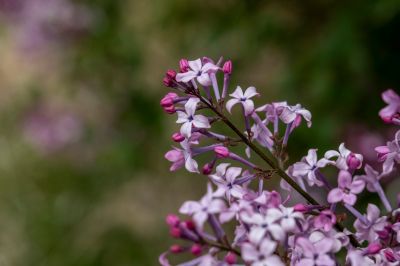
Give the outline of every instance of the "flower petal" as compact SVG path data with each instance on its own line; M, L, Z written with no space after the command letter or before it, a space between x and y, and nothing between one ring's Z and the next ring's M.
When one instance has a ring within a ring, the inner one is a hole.
M234 105L240 102L238 99L230 99L226 104L226 109L227 109L230 114L231 112L231 110Z
M343 194L344 194L341 189L337 188L335 188L330 191L328 195L327 200L330 203L335 203L341 201L343 198Z
M209 128L211 127L209 121L207 117L202 115L195 115L193 118L193 125L198 128Z
M189 61L188 60L189 67L195 72L196 72L200 71L202 67L202 63L201 59L195 59L197 60Z

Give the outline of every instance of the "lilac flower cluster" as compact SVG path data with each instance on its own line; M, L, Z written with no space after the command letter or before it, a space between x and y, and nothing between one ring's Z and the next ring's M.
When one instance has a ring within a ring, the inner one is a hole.
M254 86L244 90L239 86L229 95L229 84L232 71L232 62L221 59L217 62L206 57L192 61L182 59L179 63L179 72L168 70L163 80L164 85L174 90L163 97L160 104L167 114L176 114L180 130L172 135L172 140L178 145L166 153L165 158L172 163L170 170L175 171L183 167L190 172L201 173L208 177L207 192L199 201L186 201L179 210L186 219L170 213L166 219L172 237L179 239L183 243L174 245L159 257L160 265L167 266L180 257L189 260L178 265L184 266L241 265L268 266L293 265L299 266L368 265L400 265L400 209L393 209L379 181L394 171L395 165L400 163L400 129L394 139L384 146L376 147L377 160L382 163L382 169L377 170L363 163L363 156L348 150L343 142L336 150L327 151L323 157L318 157L316 149L310 149L307 155L298 162L288 166L287 146L290 135L304 121L310 128L312 114L299 104L291 105L286 102L274 102L256 108L253 98L260 95ZM400 98L392 89L383 92L383 99L389 105L380 111L380 115L385 122L400 125ZM385 209L380 211L379 206L372 204L356 209L355 204L359 195L367 192L376 193ZM278 192L266 189L266 181L273 177L280 177L282 190ZM242 128L237 127L229 117L229 113L239 111L244 123ZM327 199L320 203L307 192L318 189L325 193ZM220 127L216 124L224 124L233 132L231 136L212 130ZM337 180L334 185L324 174L325 168L331 168L330 173L336 172ZM290 199L297 192L304 198L304 202L290 205ZM252 154L259 156L264 163L257 165L250 161ZM206 154L209 161L199 168L198 157ZM341 223L355 220L354 224L345 228ZM222 85L217 79L223 76ZM186 256L177 256L183 252Z

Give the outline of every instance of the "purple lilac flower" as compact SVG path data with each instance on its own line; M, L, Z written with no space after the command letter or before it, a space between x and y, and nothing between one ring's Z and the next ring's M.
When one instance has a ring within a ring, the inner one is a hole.
M242 169L238 167L227 167L231 164L227 163L224 163L219 165L216 169L216 174L209 176L212 182L217 185L218 188L214 195L218 197L225 195L229 203L231 200L231 196L238 198L242 197L246 191L243 187L235 183L236 178L242 173Z
M178 120L175 122L182 124L180 131L185 137L189 138L191 135L193 126L197 128L210 128L210 124L209 123L208 118L202 115L197 115L195 114L196 110L196 107L200 100L196 98L189 98L189 99L185 105L185 112L181 111L178 111Z
M189 82L196 79L201 85L206 86L210 86L211 84L211 80L209 74L210 72L219 70L218 69L218 67L213 64L209 62L203 64L201 59L197 59L192 61L188 61L188 63L189 69L185 72L176 74L176 80L179 82Z
M241 249L243 258L246 262L250 262L252 266L284 266L285 264L280 260L279 256L275 255L274 252L277 246L277 243L267 238L261 240L261 241L257 238L255 239L251 236L249 236L249 242L242 245Z
M328 195L327 199L329 203L343 202L350 205L354 205L357 199L356 195L362 192L365 186L365 182L359 179L357 180L352 180L352 175L348 171L340 170L338 178L338 187L331 190Z
M394 90L390 89L382 93L382 98L384 102L388 104L386 107L380 110L379 115L385 123L390 123L394 122L399 125L400 115L400 97Z
M358 219L355 221L354 226L356 230L356 235L359 240L363 241L367 240L369 242L373 242L379 238L377 232L383 230L387 224L385 216L380 217L380 213L379 209L376 205L372 204L368 204L367 213L364 217L366 218L367 222L366 224Z
M320 241L313 243L307 238L300 237L296 242L297 247L301 249L303 257L294 265L299 266L334 266L335 262L328 254L331 250L333 243L328 239L323 240L325 241Z
M358 169L362 167L363 156L360 154L353 153L344 146L343 142L339 147L339 152L334 150L330 150L325 153L325 158L330 160L331 158L336 157L337 157L335 165L336 165L336 167L342 170L354 169Z
M400 162L400 130L396 133L394 141L388 142L386 146L380 146L375 148L375 149L378 154L378 160L383 163L383 173L386 174L390 173L393 169L395 163L399 164Z
M288 106L284 106L282 111L279 116L282 121L286 124L291 124L292 122L292 128L298 127L302 119L306 120L308 128L309 126L310 128L312 123L311 120L312 116L310 112L304 108L299 104L297 104L293 106L286 105Z

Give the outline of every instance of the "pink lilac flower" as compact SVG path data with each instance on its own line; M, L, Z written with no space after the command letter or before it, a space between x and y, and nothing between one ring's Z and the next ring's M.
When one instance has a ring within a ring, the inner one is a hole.
M235 180L241 173L242 169L238 167L227 167L231 164L227 163L224 163L217 166L216 170L216 174L209 176L211 180L218 186L217 190L214 194L216 197L225 195L229 203L231 200L231 196L237 198L241 198L245 192L242 186L235 184Z
M226 107L229 112L231 112L232 107L237 104L241 104L243 106L245 115L247 116L251 114L254 110L254 104L252 100L249 99L257 95L259 95L258 94L255 87L248 87L244 93L240 86L237 86L236 90L231 94L229 95L234 98L232 99L231 99L227 102Z
M212 188L209 183L206 195L199 201L186 201L181 207L179 211L180 213L193 216L194 221L199 228L202 228L204 223L208 218L209 214L216 214L221 212L226 209L225 203L222 199L214 198Z
M299 104L297 104L293 106L286 105L288 106L284 106L282 111L279 116L282 121L286 124L288 124L292 123L292 128L294 128L300 125L302 118L306 120L308 128L309 126L310 128L312 123L311 120L312 116L310 112L304 108Z
M257 213L250 215L246 213L241 214L241 220L247 224L252 225L250 230L249 237L259 242L266 234L269 234L276 240L282 241L285 236L285 233L281 225L276 222L281 218L282 214L278 209L268 209L266 214L264 215Z
M375 264L374 260L367 256L366 257L363 251L355 249L353 249L349 251L347 255L346 260L352 266L360 266L358 265L367 266L375 266L380 264Z
M352 180L352 175L348 171L340 170L338 178L338 187L331 190L328 195L328 203L335 203L343 201L345 203L350 205L354 205L357 199L356 194L361 193L365 186L364 180Z
M387 174L391 172L393 170L394 166L395 163L399 164L400 162L400 130L398 130L395 136L395 140L388 142L386 146L380 146L375 148L375 149L378 154L378 160L383 163L383 174Z
M307 156L303 157L302 161L294 164L293 166L292 173L293 176L299 178L303 178L305 177L309 185L309 186L313 186L315 184L318 186L322 186L323 182L317 178L316 174L316 170L317 170L326 166L326 165L331 163L332 162L328 160L324 158L323 158L317 161L317 156L316 149L310 149Z
M265 238L260 241L251 237L249 237L250 242L243 244L241 248L242 252L242 257L246 262L250 262L252 266L284 266L285 264L280 260L279 256L275 255L274 253L277 247L277 243L267 238Z
M318 231L318 230L313 232L309 235L309 239L313 244L317 243L321 241L325 241L327 240L332 242L332 246L330 250L330 252L337 253L341 248L346 246L349 244L349 240L348 236L344 233L342 232L338 232L334 230L326 231Z
M179 169L183 166L190 172L194 172L198 173L199 172L198 168L198 164L193 158L192 152L191 149L191 144L193 144L197 143L197 141L193 141L194 137L189 140L185 140L181 142L180 143L182 149L177 148L173 146L173 149L169 151L165 154L165 158L172 163L171 168L170 166L170 171L175 171Z
M377 232L383 230L387 224L386 220L386 216L380 217L380 213L379 209L376 205L372 204L368 204L367 214L363 216L367 219L367 224L357 219L354 224L354 228L357 230L356 235L358 239L362 241L366 240L371 243L377 240L378 236Z
M303 215L301 212L295 211L293 207L285 207L282 205L280 205L279 208L280 213L276 212L280 217L279 218L281 227L287 232L291 232L295 230L297 227L297 221L302 220L304 219Z
M315 227L315 228L322 229L327 232L331 230L335 224L336 222L336 216L332 211L328 210L324 210L320 212L318 216L315 217L313 223Z
M183 124L182 125L180 131L185 137L189 138L191 135L193 126L197 128L209 128L211 127L207 117L206 117L202 115L195 115L196 107L200 100L197 98L189 98L189 99L185 105L185 112L181 111L178 111L178 120L175 122Z
M325 157L326 159L330 159L336 157L337 157L335 165L336 165L336 167L342 170L354 169L358 169L362 167L363 156L360 154L353 153L344 146L344 143L341 143L339 147L339 152L335 150L330 150L325 153Z
M331 250L333 242L328 239L314 243L313 243L308 239L303 237L299 237L296 242L296 246L300 248L302 251L303 258L298 261L295 265L298 266L334 266L335 262L328 254Z
M399 119L400 117L399 115L400 111L400 97L396 92L391 89L389 89L382 93L382 98L384 102L388 104L386 107L380 110L379 115L382 119L384 121L387 123L391 123L392 122L394 118Z
M210 86L211 84L211 80L209 74L210 72L214 72L218 71L219 68L215 65L209 62L208 62L204 64L202 63L201 59L196 59L198 60L188 61L189 70L188 68L187 71L182 73L178 73L176 76L176 80L179 82L188 82L193 80L196 79L201 85L206 86Z

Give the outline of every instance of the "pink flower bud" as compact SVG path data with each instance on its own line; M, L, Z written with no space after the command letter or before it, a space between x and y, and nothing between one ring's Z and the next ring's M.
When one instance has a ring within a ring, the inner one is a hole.
M171 93L168 93L161 99L160 104L162 107L169 107L174 104L174 99L178 97L179 96L175 93L169 92Z
M389 238L389 234L390 234L388 230L380 230L382 231L378 231L376 232L379 238L383 240L387 240Z
M201 254L202 253L202 249L201 245L197 244L196 244L192 245L192 246L190 250L193 255L197 256Z
M229 76L232 72L232 64L231 60L229 60L225 62L223 66L223 71L225 74L229 74Z
M187 72L189 70L189 66L188 61L187 59L182 59L179 61L180 71L182 73Z
M176 71L169 69L168 71L167 69L166 76L172 79L175 79L177 73L176 72Z
M378 243L372 243L368 245L367 250L367 254L369 255L373 255L378 253L382 248L382 246Z
M349 168L352 169L358 169L362 166L362 162L354 153L350 153L347 157L346 161Z
M218 146L214 148L214 152L215 152L218 158L227 158L229 155L229 149L227 147L223 146Z
M203 167L202 172L204 175L208 175L211 174L211 173L213 169L213 165L209 163L206 163Z
M174 87L175 85L173 81L173 79L169 78L171 77L165 76L163 79L163 84L167 87Z
M237 261L237 256L232 252L228 252L228 253L225 257L224 259L226 263L231 264L235 264Z
M386 258L389 262L396 262L396 259L393 252L390 250L386 250L383 252Z
M180 221L179 217L173 214L168 214L166 217L166 222L169 226L173 227L178 226Z
M171 106L167 107L165 107L163 108L166 113L170 114L174 114L176 111L176 110L174 105Z
M189 220L191 219L184 221L184 223L187 229L188 228L190 230L195 230L196 227L193 221L194 220Z
M185 138L181 133L177 132L172 135L172 139L174 142L178 142L178 143L183 141Z
M171 227L170 230L170 235L175 238L180 238L181 236L181 230L177 227Z
M184 250L183 247L182 247L179 245L175 245L177 244L173 245L172 245L169 250L170 250L170 252L175 254L178 253L182 252Z
M299 203L294 206L294 211L300 212L304 212L308 211L308 207L305 205L301 203Z

